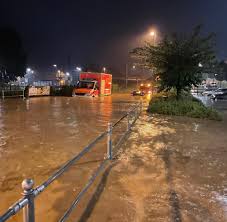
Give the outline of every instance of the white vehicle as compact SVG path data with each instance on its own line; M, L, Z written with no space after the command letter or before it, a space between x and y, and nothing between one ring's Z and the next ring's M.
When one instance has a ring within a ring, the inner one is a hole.
M202 95L206 96L210 96L216 91L213 89L206 89L203 93L202 91Z
M220 98L225 95L227 94L227 88L223 89L224 88L220 88L216 90L211 94L211 97L214 99L221 97Z

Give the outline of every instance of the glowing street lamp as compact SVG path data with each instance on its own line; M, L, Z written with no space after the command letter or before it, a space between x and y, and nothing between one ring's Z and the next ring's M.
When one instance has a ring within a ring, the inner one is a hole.
M31 68L27 68L26 70L27 72L31 72Z
M157 44L156 43L156 34L157 36L156 31L152 30L152 32L151 30L149 34L153 39L153 45Z
M56 64L52 64L54 65L52 66L56 68L58 66Z
M78 67L76 67L77 72L78 71L82 71L82 68Z
M68 72L65 73L67 74L65 75L70 76L70 73Z
M103 72L105 73L106 72L106 68L104 66L103 68Z
M151 31L150 34L151 36L155 36L155 32L153 31Z

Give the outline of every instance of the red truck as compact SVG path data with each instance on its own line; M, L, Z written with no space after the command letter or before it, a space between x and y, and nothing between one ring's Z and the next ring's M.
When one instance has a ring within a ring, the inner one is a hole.
M112 75L110 74L103 73L83 72L84 73L80 73L80 79L77 84L76 88L73 91L73 96L90 96L94 97L99 96L111 95L112 81Z

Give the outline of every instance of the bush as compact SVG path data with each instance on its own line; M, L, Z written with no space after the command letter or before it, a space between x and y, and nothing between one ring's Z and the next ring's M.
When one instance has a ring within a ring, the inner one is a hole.
M196 118L198 118L216 120L220 120L222 119L219 113L215 110L211 108L207 107L199 100L195 98L190 95L183 95L181 99L177 100L174 94L168 95L159 94L152 99L149 104L148 111L148 112L162 114L167 115L186 116Z

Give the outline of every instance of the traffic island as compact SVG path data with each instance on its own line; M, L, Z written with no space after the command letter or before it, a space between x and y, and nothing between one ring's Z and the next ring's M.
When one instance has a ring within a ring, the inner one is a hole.
M168 93L170 94L164 95L166 94L158 94L153 97L150 102L147 111L151 113L152 113L175 116L185 116L189 117L205 119L216 120L220 121L222 118L220 114L215 109L208 107L207 107L198 99L188 94L182 96L181 98L177 99L175 95Z

